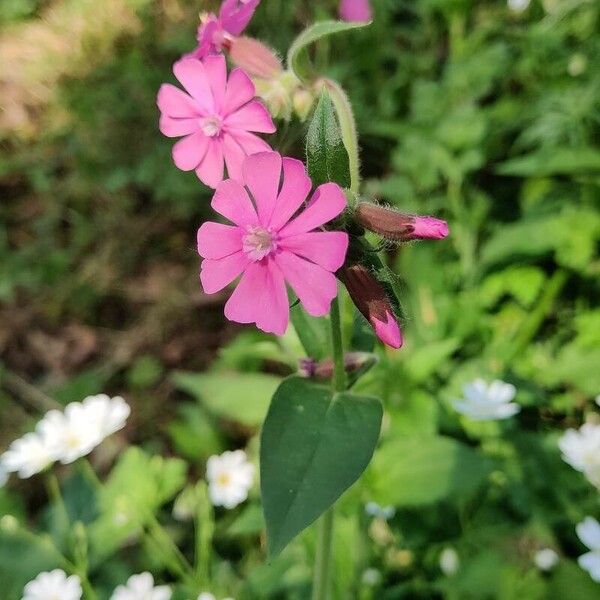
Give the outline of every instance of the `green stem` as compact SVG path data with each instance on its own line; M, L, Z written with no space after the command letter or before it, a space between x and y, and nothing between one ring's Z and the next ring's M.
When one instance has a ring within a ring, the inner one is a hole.
M334 515L335 504L321 518L319 524L313 583L313 600L327 600L329 593L331 568ZM340 313L339 300L336 296L332 303L330 313L332 351L334 366L334 371L332 379L332 386L334 393L343 392L346 388L346 376L344 366L344 357Z
M214 516L213 509L208 497L206 484L202 483L198 490L198 508L195 520L196 533L195 546L195 571L198 582L204 585L208 586L210 579L210 570L212 541L214 533Z

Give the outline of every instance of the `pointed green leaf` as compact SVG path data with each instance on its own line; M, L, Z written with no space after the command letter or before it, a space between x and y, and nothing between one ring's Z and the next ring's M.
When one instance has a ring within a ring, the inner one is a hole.
M290 310L291 321L303 347L309 357L319 360L325 357L330 349L329 320L325 317L313 317L307 314L299 304Z
M338 33L365 27L368 23L344 22L330 20L316 23L306 29L297 37L288 51L287 62L288 66L300 80L306 80L310 74L310 70L308 62L307 50L308 46L325 37Z
M382 416L382 406L378 399L346 393L334 394L329 388L298 377L290 377L282 383L274 395L262 432L260 457L262 498L267 530L269 553L275 556L298 534L330 507L359 477L370 461L378 439Z
M341 130L328 91L324 87L308 131L306 146L308 172L314 186L329 182L334 182L345 188L349 188L351 183L348 153L343 142Z

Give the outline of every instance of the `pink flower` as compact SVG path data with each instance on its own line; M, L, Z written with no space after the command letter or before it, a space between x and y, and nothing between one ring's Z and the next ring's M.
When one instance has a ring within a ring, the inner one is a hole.
M449 230L448 225L445 221L431 217L415 216L413 219L413 233L414 239L443 239L448 236Z
M368 22L372 20L372 15L369 0L341 0L339 10L340 16L342 20L352 22Z
M255 97L255 86L242 69L233 69L228 79L225 58L221 55L207 56L203 61L185 58L174 64L173 72L187 93L170 84L162 84L158 94L157 103L161 112L160 131L168 137L184 137L174 145L172 154L176 166L184 171L195 170L198 177L206 185L215 188L223 179L224 163L230 178L240 179L242 171L242 164L246 156L261 151L270 150L270 146L252 132L274 133L275 127L267 110Z
M207 221L198 230L198 252L203 258L200 277L204 292L211 294L220 291L241 275L238 285L225 305L225 317L240 323L255 323L259 329L281 335L286 331L289 319L289 305L286 283L291 287L308 313L314 316L324 316L329 310L332 299L337 295L337 284L334 272L343 265L349 238L345 232L319 230L321 226L338 216L346 206L346 199L340 187L333 183L326 183L317 188L308 204L304 205L312 184L301 161L272 152L263 152L248 157L243 164L243 183L229 179L219 184L212 201L213 209L231 221L233 226Z
M218 17L213 13L203 13L197 35L198 47L192 52L190 56L201 59L210 54L220 53L224 48L229 46L234 37L239 36L247 26L260 0L224 0Z

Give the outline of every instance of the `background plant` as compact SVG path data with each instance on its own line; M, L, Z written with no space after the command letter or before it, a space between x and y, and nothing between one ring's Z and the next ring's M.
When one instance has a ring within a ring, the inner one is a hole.
M336 531L335 588L336 597L594 597L598 587L572 560L586 550L577 539L574 526L588 514L597 516L597 492L583 477L561 461L557 443L562 430L596 415L598 347L598 122L597 7L592 3L533 2L525 12L514 13L502 2L487 3L374 1L375 22L369 28L320 44L315 57L320 67L350 91L361 139L364 191L394 206L449 218L452 236L447 244L410 246L390 252L389 263L405 276L406 344L400 353L383 353L357 392L383 396L386 414L379 455L363 483L345 495ZM222 323L220 300L198 294L193 230L206 214L208 192L168 165L170 144L157 136L154 94L173 60L190 48L198 7L193 3L122 2L92 12L86 2L60 3L57 20L46 19L47 4L17 0L2 5L1 61L20 76L2 77L2 132L2 336L2 439L8 443L47 407L48 396L63 404L103 389L125 394L133 406L133 422L116 444L141 443L147 454L176 454L187 460L194 483L209 455L244 444L256 456L255 435L280 377L294 371L301 348L292 334L280 342ZM257 497L254 491L248 504L232 513L218 513L211 581L236 597L302 597L309 587L314 540L309 532L270 566L265 566ZM512 422L475 425L459 420L450 403L464 384L479 377L504 379L516 385L521 414ZM283 51L304 24L335 13L334 3L268 2L258 11L249 31ZM18 597L24 583L54 562L27 539L15 538L12 520L2 519L0 571L8 598ZM150 568L161 581L171 581L163 561L153 551L111 550L92 576L101 594L124 582L130 574ZM36 484L12 484L0 492L3 513L51 535L52 511ZM151 491L152 507L185 549L194 545L189 530L168 518L170 497ZM70 471L62 483L67 505L95 506L93 491L78 504L85 488ZM554 547L561 559L548 576L532 562L537 548ZM439 569L438 558L448 546L456 550L461 567L449 578ZM365 502L395 505L397 513L386 521L363 514ZM299 151L305 126L292 121L287 140ZM71 519L93 524L100 516L71 511ZM107 473L113 450L98 458L100 473ZM26 565L13 559L19 546L32 558ZM54 46L69 31L69 52ZM129 467L140 478L148 469Z

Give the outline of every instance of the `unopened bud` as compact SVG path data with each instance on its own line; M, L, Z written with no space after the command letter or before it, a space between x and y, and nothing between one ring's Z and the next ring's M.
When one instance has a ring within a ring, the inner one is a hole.
M301 121L304 121L308 116L314 103L315 98L311 92L304 88L297 89L293 96L293 103L294 111Z
M292 95L299 82L295 75L289 71L283 71L277 78L268 80L259 78L255 80L256 91L258 96L266 103L270 113L273 117L288 120L291 118L292 110Z
M404 214L389 208L370 203L360 202L356 208L354 215L355 220L363 227L388 239L404 242L419 239L443 239L449 234L448 224L442 220L426 216L417 216Z
M259 41L249 37L236 37L231 42L229 50L232 62L237 66L245 70L250 76L268 80L274 79L279 77L283 71L281 62L274 52L274 51Z
M378 338L392 348L400 348L403 342L401 331L395 316L393 308L383 285L378 281L367 267L359 263L346 265L340 270L339 275L355 305L372 326Z
M330 358L318 362L311 358L302 358L299 362L299 372L303 377L319 379L330 379L334 371L334 361ZM344 366L346 373L351 374L359 372L363 373L371 368L378 361L375 355L365 352L352 352L344 355Z

